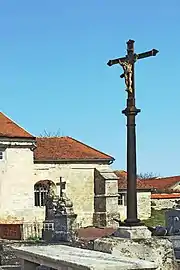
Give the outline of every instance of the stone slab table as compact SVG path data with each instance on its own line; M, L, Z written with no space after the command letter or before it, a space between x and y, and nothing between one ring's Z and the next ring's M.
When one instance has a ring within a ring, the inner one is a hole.
M153 270L157 269L157 265L155 263L142 260L123 257L114 256L111 254L95 251L66 246L64 245L49 245L45 246L29 246L13 247L16 256L20 258L22 263L21 265L21 269L26 270L35 270L39 265L43 265L53 269L68 270L84 270L95 269L100 270L104 269L108 270L114 269L118 270L135 269L146 269Z

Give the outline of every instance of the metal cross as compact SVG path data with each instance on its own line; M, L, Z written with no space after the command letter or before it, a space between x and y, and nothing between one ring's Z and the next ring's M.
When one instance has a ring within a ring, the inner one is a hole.
M135 116L141 111L136 108L135 101L135 95L134 72L134 64L137 60L146 58L151 56L155 56L159 51L155 49L143 53L137 54L134 53L134 41L130 39L127 43L127 55L124 57L111 60L107 63L108 67L116 64L120 64L125 72L119 77L125 78L126 89L128 93L127 104L127 108L121 112L127 116L127 219L124 221L126 226L135 226L140 225L140 221L137 217L137 191L136 187L137 181L136 156L136 141Z
M117 64L120 64L122 67L124 71L124 73L120 75L121 78L125 78L126 90L128 93L133 94L134 90L134 63L138 60L146 58L152 56L156 56L156 55L158 52L159 51L155 49L151 49L153 50L138 54L134 53L134 40L129 40L127 43L127 55L124 57L119 58L111 60L108 61L107 65L110 66Z

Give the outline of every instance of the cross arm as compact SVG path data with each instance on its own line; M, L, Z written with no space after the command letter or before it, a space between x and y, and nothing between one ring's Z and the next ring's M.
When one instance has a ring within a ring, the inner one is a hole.
M156 55L159 51L155 49L152 49L152 50L142 53L138 54L134 54L134 58L139 60L140 59L141 59L152 56L156 56ZM122 62L129 59L128 58L127 56L125 57L119 58L111 60L108 61L107 65L110 66L111 66L115 64L119 64L119 61L123 61Z
M121 57L123 58L112 59L114 60L109 60L107 64L109 66L111 66L115 64L119 64L119 61L124 61L128 58L126 57Z
M152 56L156 56L156 55L159 51L155 49L152 49L152 50L142 53L136 55L138 60L141 59Z

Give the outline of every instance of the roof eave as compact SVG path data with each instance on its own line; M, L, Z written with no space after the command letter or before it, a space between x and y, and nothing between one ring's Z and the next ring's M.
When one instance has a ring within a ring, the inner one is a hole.
M79 159L78 158L74 159L45 159L47 160L41 159L43 160L34 158L34 163L77 163L81 162L88 163L101 163L108 164L108 165L112 164L115 159L114 158L100 159L85 159L87 158L81 159L83 158Z
M148 192L152 192L153 189L149 188L137 188L136 190L139 192L143 192L144 191ZM118 191L127 191L127 188L118 188Z
M36 139L37 138L32 136L30 137L24 137L20 136L22 137L14 136L15 137L11 136L7 137L9 136L0 136L0 140L9 141L9 140L12 141L18 141L16 140L24 141L28 141L26 140L31 141L35 141Z

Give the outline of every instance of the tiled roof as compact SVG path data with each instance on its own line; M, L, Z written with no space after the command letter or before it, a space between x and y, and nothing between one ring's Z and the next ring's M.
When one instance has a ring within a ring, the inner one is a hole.
M180 198L180 193L163 193L159 194L151 194L151 199L171 199Z
M34 152L34 155L35 161L48 161L69 160L101 160L112 161L115 159L114 158L95 149L85 144L70 137L38 137L40 138L36 138L37 142L37 147Z
M78 236L80 239L84 239L90 241L90 240L94 240L98 238L109 236L113 234L116 230L117 229L111 228L100 228L92 227L88 227L86 228L82 228L78 229Z
M28 138L32 139L34 138L31 134L26 131L21 127L14 122L1 112L0 113L0 137L15 138Z
M174 176L170 177L156 178L148 179L144 180L145 183L149 185L152 185L154 189L158 190L158 191L171 189L171 187L172 187L179 182L180 182L180 176Z
M118 182L118 189L121 190L127 189L127 172L122 170L117 170L113 172L118 176L119 179ZM149 183L145 184L147 183L143 180L139 179L137 179L137 189L142 190L147 190L152 189L152 187Z

